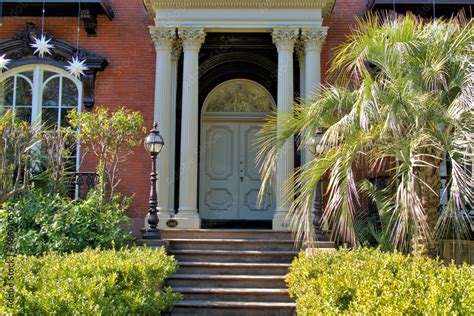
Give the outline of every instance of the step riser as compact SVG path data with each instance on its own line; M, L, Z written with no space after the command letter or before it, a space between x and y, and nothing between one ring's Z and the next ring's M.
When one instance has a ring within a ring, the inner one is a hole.
M267 267L263 268L255 267L185 267L181 266L179 269L179 273L188 274L208 274L231 275L286 275L289 271L287 267L279 268L271 268Z
M217 293L184 293L184 299L189 300L224 301L231 301L246 302L250 301L271 302L276 302L291 303L292 301L288 294L239 294Z
M161 235L162 239L253 239L288 240L292 240L292 234L289 232L257 231L247 231L243 230L231 231L213 231L215 230L207 231L179 230L161 230Z
M214 308L198 309L191 307L175 307L171 315L174 316L186 315L205 316L223 316L221 315L230 316L293 316L297 314L294 309L251 309L250 308L244 309L234 309Z
M294 258L294 255L285 255L263 254L240 255L232 254L228 255L202 254L201 255L195 254L176 254L170 253L173 254L178 261L193 262L224 262L247 263L261 262L270 263L291 263Z
M224 288L268 288L272 289L274 288L285 289L286 287L285 283L283 279L269 280L250 280L246 279L238 280L220 280L180 279L172 279L172 278L167 281L168 285L172 287L195 287L206 288L210 287L215 288L215 287Z
M211 242L207 243L201 242L195 242L191 241L170 241L170 249L173 250L244 250L267 251L295 251L294 242L286 243L269 243L265 242L259 243L241 243Z

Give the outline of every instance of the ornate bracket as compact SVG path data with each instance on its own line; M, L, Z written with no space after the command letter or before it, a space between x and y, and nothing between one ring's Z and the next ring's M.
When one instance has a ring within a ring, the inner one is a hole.
M89 70L85 71L85 75L81 79L83 86L83 102L84 106L88 111L93 108L95 100L95 79L97 71L103 71L109 62L103 57L99 55L81 48L78 49L73 45L65 41L58 39L51 35L45 32L45 36L52 39L50 43L54 45L54 49L51 50L52 54L41 59L33 54L34 50L30 45L34 40L34 38L40 36L41 32L33 23L28 22L24 29L14 34L10 39L0 42L0 55L6 54L5 58L11 59L9 66L10 69L27 64L47 64L64 69L68 62L72 57L77 55L81 59L85 59Z
M97 35L97 27L98 23L97 18L97 14L92 13L89 9L81 9L81 14L80 12L81 19L83 22L85 30L87 33L89 37L96 37Z

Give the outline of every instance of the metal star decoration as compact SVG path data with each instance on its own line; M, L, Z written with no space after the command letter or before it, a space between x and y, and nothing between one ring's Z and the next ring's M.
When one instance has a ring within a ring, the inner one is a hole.
M80 76L84 75L84 71L90 69L84 64L85 62L85 60L79 61L78 57L74 57L71 59L73 60L68 62L69 64L70 65L65 67L71 75L73 75L77 78L81 77Z
M45 54L51 54L50 49L54 48L54 45L48 43L52 40L47 38L43 35L42 34L40 38L35 38L35 42L31 45L32 48L36 48L35 52L33 53L38 53L39 57L43 58Z
M6 59L5 54L1 56L0 57L0 71L5 70L3 69L7 69L6 65L10 62L10 59Z

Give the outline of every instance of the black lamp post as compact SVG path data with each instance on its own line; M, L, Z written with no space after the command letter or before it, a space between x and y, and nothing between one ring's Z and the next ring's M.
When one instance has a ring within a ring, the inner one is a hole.
M150 175L151 185L150 195L149 202L149 213L148 222L149 226L143 236L143 239L160 239L161 237L160 232L157 227L158 227L159 220L157 212L158 198L156 186L157 182L156 163L156 159L158 155L161 151L164 145L163 139L158 130L158 124L155 122L151 131L144 141L144 145L146 149L150 154L152 159L152 171Z
M326 235L322 232L320 224L322 216L323 210L322 211L323 205L322 182L321 180L316 184L315 193L313 211L314 216L313 217L313 225L314 227L316 240L322 240L326 239ZM320 143L323 132L320 130L318 130L313 138L308 142L307 146L310 152L316 157L322 152L322 148Z

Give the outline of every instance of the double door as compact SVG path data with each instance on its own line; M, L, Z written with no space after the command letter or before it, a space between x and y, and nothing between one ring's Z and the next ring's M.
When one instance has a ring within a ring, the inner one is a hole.
M273 218L275 208L273 199L269 197L265 199L261 206L256 203L261 185L261 179L256 159L258 149L255 143L257 134L261 127L261 122L249 122L203 121L201 132L200 165L200 192L199 211L202 219L225 220L269 220Z

